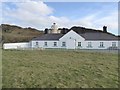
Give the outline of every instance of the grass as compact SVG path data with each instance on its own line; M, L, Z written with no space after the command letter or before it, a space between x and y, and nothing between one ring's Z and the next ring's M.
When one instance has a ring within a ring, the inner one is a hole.
M38 50L24 50L26 51L18 50L3 50L3 55L2 53L3 59L2 58L3 76L3 88L56 88L94 88L117 88L118 86L118 56L117 54L107 53L85 52L72 51L46 50L42 50L44 51Z

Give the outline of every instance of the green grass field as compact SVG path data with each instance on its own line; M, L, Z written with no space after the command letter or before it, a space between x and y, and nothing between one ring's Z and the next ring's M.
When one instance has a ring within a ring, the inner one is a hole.
M107 53L85 52L76 51L48 50L23 50L25 51L19 50L3 50L2 58L3 82L3 88L56 88L94 88L117 88L118 86L118 56L117 54Z

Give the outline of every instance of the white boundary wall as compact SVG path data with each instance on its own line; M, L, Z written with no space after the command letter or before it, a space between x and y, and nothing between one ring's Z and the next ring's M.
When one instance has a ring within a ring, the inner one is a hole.
M7 43L3 44L3 49L16 49L29 48L30 47L29 42L24 42L20 43Z

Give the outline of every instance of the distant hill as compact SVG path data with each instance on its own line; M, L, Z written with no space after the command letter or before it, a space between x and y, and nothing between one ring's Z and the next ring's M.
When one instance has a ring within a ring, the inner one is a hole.
M43 35L44 33L41 29L41 31L34 28L29 27L27 28L23 28L19 26L5 24L1 24L0 27L0 35L2 35L2 40L0 37L0 41L2 41L2 43L7 43L22 42L27 42L36 37ZM71 29L78 33L94 32L100 32L109 34L113 36L115 36L114 34L107 32L105 32L101 30L89 29L84 27L80 27L74 26L69 29L67 28L57 28L62 31L60 32L63 34L65 34L71 30ZM118 36L119 38L120 40L120 36Z
M2 42L4 43L8 43L21 42L25 42L29 41L33 38L37 37L43 34L43 31L40 31L36 29L30 27L26 28L23 28L18 26L5 24L1 24L0 27L0 35L2 32Z

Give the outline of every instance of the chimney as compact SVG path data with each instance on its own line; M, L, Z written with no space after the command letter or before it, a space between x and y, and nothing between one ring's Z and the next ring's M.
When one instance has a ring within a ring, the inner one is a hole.
M44 31L44 34L48 34L48 28L47 27Z
M103 26L103 32L105 32L106 34L107 30L107 26Z

